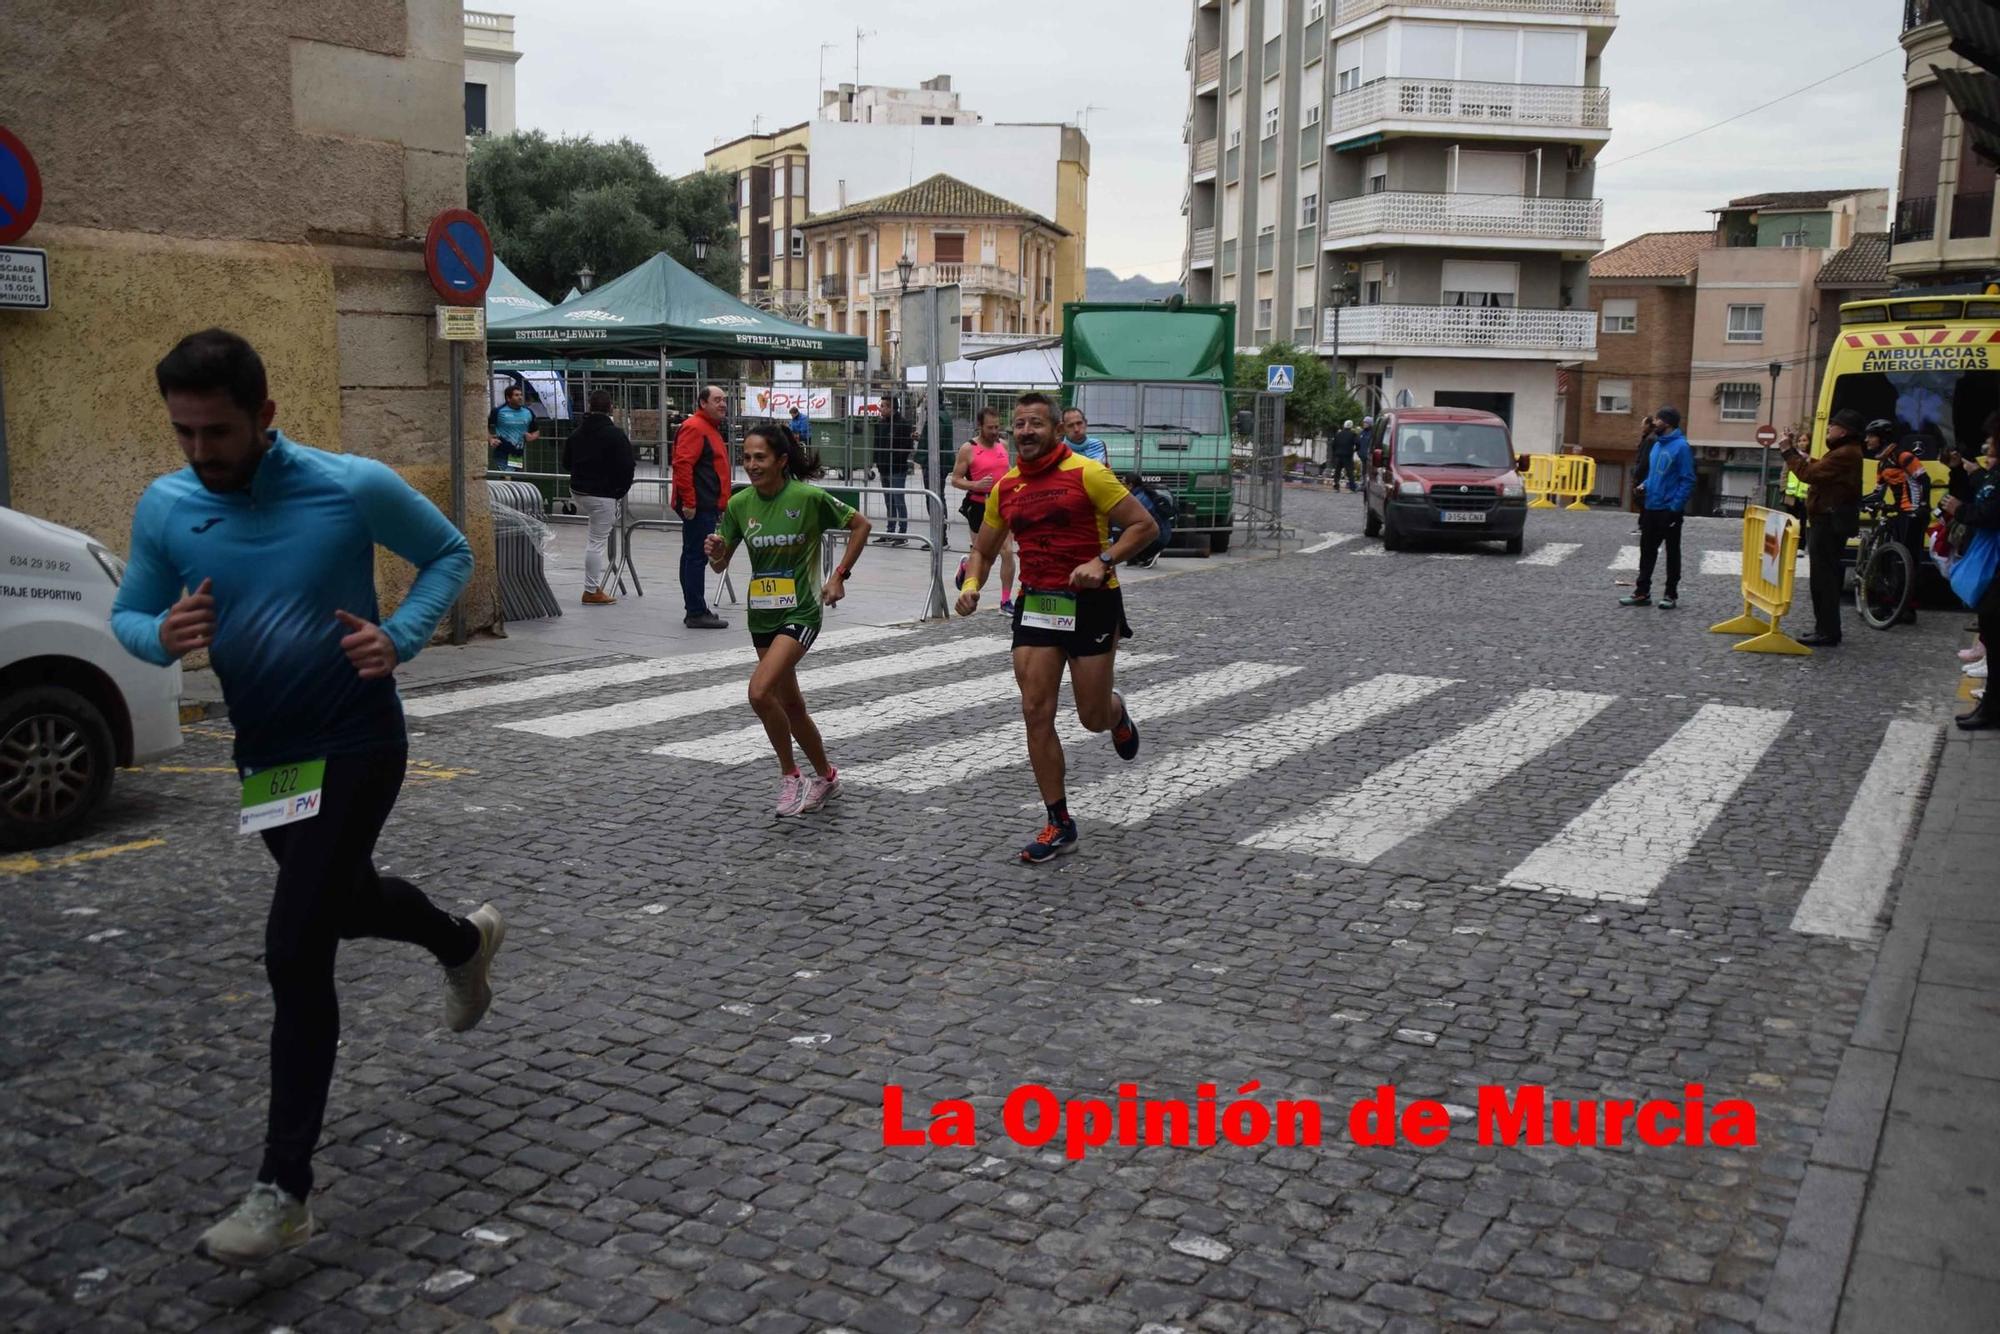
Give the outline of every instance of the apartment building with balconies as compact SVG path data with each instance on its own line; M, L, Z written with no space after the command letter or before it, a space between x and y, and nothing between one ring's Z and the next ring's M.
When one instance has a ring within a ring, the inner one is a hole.
M704 168L734 179L737 232L740 247L739 296L748 303L803 323L810 307L803 226L809 214L811 123L803 122L769 133L753 133L714 147L704 154Z
M1236 302L1245 345L1284 339L1317 349L1373 408L1399 403L1491 409L1510 421L1525 448L1558 445L1557 368L1593 357L1597 328L1587 303L1588 261L1602 247L1602 206L1594 195L1594 158L1609 136L1608 94L1598 81L1602 53L1615 25L1614 0L1195 0L1186 62L1190 73L1188 235L1184 281L1190 300Z
M871 345L871 366L885 370L897 366L900 299L903 289L955 284L961 288L961 329L968 334L1056 334L1061 328L1058 248L1070 235L1064 227L1024 207L940 173L912 187L810 218L804 225L810 287L810 322L823 329L864 336ZM907 279L898 264L905 257L911 262Z
M2000 274L2000 219L1993 208L1996 167L1976 152L1957 107L1952 104L1935 71L1972 69L1970 61L1950 50L1951 32L1933 16L1930 0L1904 0L1901 41L1905 54L1906 101L1900 174L1888 262L1889 276L1901 287L1934 291L1980 290Z

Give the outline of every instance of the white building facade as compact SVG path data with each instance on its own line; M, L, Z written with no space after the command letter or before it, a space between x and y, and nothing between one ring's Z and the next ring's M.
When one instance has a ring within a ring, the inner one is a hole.
M517 130L515 67L523 54L515 46L514 16L470 9L463 10L464 40L466 135L511 134Z
M1236 303L1241 346L1291 341L1331 360L1372 410L1399 404L1480 408L1509 420L1521 449L1541 451L1561 444L1558 368L1595 358L1596 329L1587 301L1588 259L1602 247L1602 208L1594 194L1594 158L1609 136L1608 93L1597 83L1601 56L1616 21L1611 0L1193 0L1185 284L1190 300Z

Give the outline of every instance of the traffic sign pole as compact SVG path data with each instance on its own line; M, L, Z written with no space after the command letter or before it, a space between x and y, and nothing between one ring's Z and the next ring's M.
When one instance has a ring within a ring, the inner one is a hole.
M446 305L476 307L482 304L494 270L495 259L490 236L482 220L470 210L455 207L438 213L428 228L424 247L426 271L434 288ZM460 532L465 533L464 364L463 339L451 338L449 349L450 381L450 455L451 521ZM451 643L461 646L468 638L462 596L451 611ZM440 333L446 332L447 318L440 316Z

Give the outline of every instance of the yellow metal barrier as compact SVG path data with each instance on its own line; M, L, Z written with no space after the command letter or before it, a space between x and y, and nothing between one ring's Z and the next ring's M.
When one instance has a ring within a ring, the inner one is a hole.
M1743 615L1710 627L1710 632L1754 636L1733 646L1734 651L1808 656L1811 650L1780 631L1777 623L1789 610L1793 599L1800 528L1795 518L1783 512L1753 505L1746 509L1743 527L1741 584L1744 607Z
M1596 459L1581 455L1565 455L1555 457L1556 468L1554 489L1559 496L1568 497L1573 502L1562 508L1570 510L1588 510L1583 498L1593 492L1595 485Z
M1528 469L1524 482L1526 492L1534 498L1527 507L1533 509L1548 509L1556 507L1552 498L1557 490L1556 482L1559 465L1564 461L1557 455L1528 455L1527 459Z

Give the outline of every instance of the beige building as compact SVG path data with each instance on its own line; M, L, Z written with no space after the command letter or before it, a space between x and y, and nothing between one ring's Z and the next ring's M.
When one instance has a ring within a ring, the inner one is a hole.
M843 83L836 89L823 90L820 118L825 121L870 124L933 125L953 126L981 123L983 117L963 107L949 75L939 75L922 82L917 89Z
M1899 285L1947 291L1979 291L2000 277L2000 221L1994 210L1995 166L1975 151L1961 114L1938 79L1937 70L1968 70L1972 63L1950 50L1951 33L1935 16L1929 0L1905 0L1901 45L1905 52L1906 97L1900 177L1888 262L1889 276Z
M739 295L749 303L802 323L810 310L802 228L808 216L810 176L811 124L802 123L767 134L753 133L707 151L703 169L734 177L740 257Z
M1061 308L1057 298L1058 247L1068 232L1050 219L942 173L904 190L813 218L804 227L811 285L811 322L830 331L863 335L871 345L871 363L885 369L896 367L902 275L897 261L910 259L909 288L958 284L962 293L962 330L967 333L1053 334L1060 330Z
M457 0L327 0L311 5L235 7L227 24L189 23L186 6L155 0L119 6L116 22L80 23L63 0L18 0L9 7L10 65L0 89L0 119L37 153L47 197L42 219L22 243L48 250L52 309L0 312L0 365L5 369L6 442L14 508L84 530L122 551L137 498L150 480L184 465L153 385L153 365L184 333L219 324L249 337L267 360L281 428L307 444L381 458L449 511L448 347L434 336L436 297L423 273L422 236L436 211L465 204L464 29ZM498 622L492 536L475 448L467 493L468 532L479 565L464 605L473 628ZM476 432L485 415L483 350L470 344L465 414ZM391 602L410 574L398 559L382 556L378 576ZM79 87L95 106L145 106L144 116L79 114Z
M468 136L485 134L506 135L517 130L515 68L523 54L515 46L514 16L466 8L464 12L464 66L465 131Z

